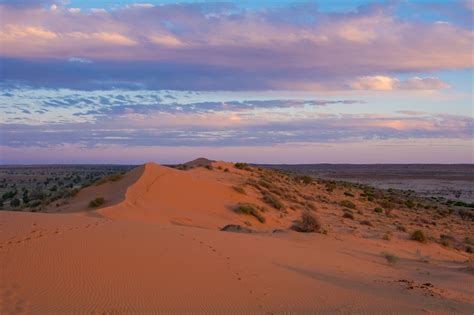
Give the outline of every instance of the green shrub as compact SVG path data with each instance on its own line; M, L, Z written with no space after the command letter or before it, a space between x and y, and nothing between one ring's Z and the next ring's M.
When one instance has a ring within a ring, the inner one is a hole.
M233 186L232 188L237 192L242 194L246 194L246 193L243 187L239 186Z
M301 215L301 219L295 222L291 228L296 231L299 232L306 233L317 232L321 232L321 224L318 218L314 215L308 211L304 211Z
M11 200L10 205L11 207L15 207L15 208L20 206L21 202L18 198L15 198Z
M249 166L247 163L243 163L237 162L239 163L235 163L234 165L237 169L246 170L250 167Z
M398 262L399 258L395 255L390 253L384 252L382 252L381 255L386 259L389 264L394 264Z
M356 205L351 201L347 200L342 200L339 204L344 207L351 209L356 209Z
M350 197L354 197L354 194L351 192L347 191L343 193L345 194L343 195Z
M353 220L354 220L354 217L352 213L346 212L343 214L343 218L347 218Z
M94 207L98 207L104 204L105 203L105 199L102 197L98 197L94 199L89 202L89 207L96 208Z
M254 216L259 222L263 223L265 222L265 218L261 215L259 210L258 210L257 206L250 204L245 203L241 203L237 205L237 207L233 210L237 213L246 214Z
M329 192L333 192L337 187L337 186L336 182L327 182L325 185L326 191Z
M310 176L305 175L301 176L296 176L294 181L301 182L306 185L312 184L314 181L314 179Z
M406 227L400 224L399 223L396 227L398 231L404 232L408 232L407 231Z
M266 191L263 195L263 201L274 208L278 210L282 210L284 207L284 206L276 197L271 194L267 192Z
M416 241L423 243L425 243L427 242L427 238L423 231L419 230L416 230L411 233L410 239Z
M96 182L95 185L98 186L110 181L115 182L120 180L124 177L124 173L116 173L106 176L103 177Z
M376 207L374 210L374 212L378 213L382 213L383 211L383 209L379 207Z
M414 201L409 199L410 200L406 200L404 203L404 204L406 207L411 209L415 207L415 203Z
M359 222L361 223L359 224L363 225L370 226L372 227L373 225L370 221L366 220L364 220Z

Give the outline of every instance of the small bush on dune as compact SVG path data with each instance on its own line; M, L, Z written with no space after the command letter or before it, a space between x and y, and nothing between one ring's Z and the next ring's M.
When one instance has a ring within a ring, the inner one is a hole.
M242 194L246 194L246 193L243 187L239 186L233 186L232 188L237 192Z
M389 264L394 264L398 262L399 258L395 255L390 253L384 252L382 252L381 255L386 259Z
M427 238L423 231L419 230L414 230L416 231L413 231L410 237L411 240L417 241L422 243L426 243L427 242Z
M251 215L255 217L259 222L263 223L265 222L265 218L260 214L260 212L256 206L251 204L240 203L240 204L236 205L238 206L233 210L237 213L239 213Z
M374 210L374 212L378 213L382 213L383 211L383 209L379 207L376 207Z
M359 224L363 225L370 226L372 227L373 225L370 221L366 220L363 220L359 222L361 223Z
M95 185L98 186L110 181L115 182L120 180L124 177L124 173L116 173L114 174L113 174L103 177L97 181Z
M345 207L351 209L356 209L356 205L351 201L347 200L343 200L340 202L340 206Z
M284 206L276 197L271 194L267 192L263 194L263 201L274 208L278 210L282 210L284 207Z
M94 199L89 202L89 207L98 207L104 204L105 203L105 199L102 197L98 197Z
M243 163L237 162L239 163L235 163L234 166L238 169L244 170L248 170L249 169L249 165L247 163Z
M354 197L354 194L351 192L347 191L343 193L345 194L343 195L350 197Z
M346 212L343 214L343 218L347 218L353 220L354 218L353 214L349 213L350 212Z
M318 218L314 215L308 211L304 211L301 215L301 219L295 222L295 223L292 227L292 229L298 232L307 233L316 232L320 232L322 231L322 227L320 222Z
M298 182L301 182L306 185L312 184L314 181L314 180L311 176L303 175L301 176L297 176L293 179Z

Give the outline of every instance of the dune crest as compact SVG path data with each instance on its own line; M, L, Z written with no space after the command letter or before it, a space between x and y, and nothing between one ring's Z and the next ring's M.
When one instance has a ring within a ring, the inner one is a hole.
M258 197L251 194L244 195L235 191L232 184L241 181L238 170L233 169L232 173L214 172L202 167L183 171L153 163L145 163L142 176L127 189L125 200L119 204L98 210L101 215L113 219L140 221L148 223L173 224L218 229L230 223L243 224L248 221L258 229L268 229L282 226L279 222L270 217L264 226L253 217L240 215L234 212L233 208L240 203L262 204ZM219 162L212 163L217 166L233 168L231 164Z

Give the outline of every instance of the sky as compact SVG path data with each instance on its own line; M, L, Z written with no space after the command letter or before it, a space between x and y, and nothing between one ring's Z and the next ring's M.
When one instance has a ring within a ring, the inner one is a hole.
M112 163L135 164L147 162L179 163L203 156L213 159L259 163L473 163L474 150L473 141L473 1L358 1L214 1L44 0L0 0L0 164Z

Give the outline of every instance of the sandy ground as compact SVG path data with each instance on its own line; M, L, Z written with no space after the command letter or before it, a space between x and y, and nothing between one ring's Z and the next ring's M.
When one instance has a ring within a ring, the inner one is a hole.
M291 231L271 232L276 228L286 229L296 214L292 212L283 217L268 211L266 223L259 223L255 218L234 213L231 209L236 202L260 202L255 192L248 189L246 196L231 188L248 175L244 171L233 169L228 172L199 168L188 171L180 171L149 163L143 168L126 175L124 179L114 184L116 189L97 191L100 186L90 188L86 195L80 193L70 203L70 210L75 209L77 202L93 198L99 193L112 196L111 192L126 191L124 198L109 199L107 206L96 211L85 208L79 212L40 213L0 212L0 314L74 314L189 313L294 314L298 313L317 314L472 314L474 310L474 278L469 260L473 255L443 247L434 243L423 244L398 238L388 241L353 233L344 233L330 216L331 209L321 210L325 224L332 227L327 235L315 233L303 234ZM257 232L249 234L218 231L225 224L246 222ZM389 264L380 252L391 252L400 258L396 264ZM225 162L214 166L228 167Z

